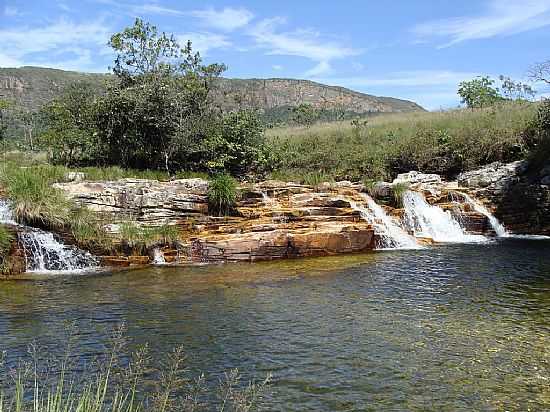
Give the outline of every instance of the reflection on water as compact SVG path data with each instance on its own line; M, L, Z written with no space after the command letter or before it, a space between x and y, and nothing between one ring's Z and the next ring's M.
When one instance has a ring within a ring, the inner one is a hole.
M250 377L261 377L271 370L276 379L267 409L278 411L432 410L436 411L475 410L550 410L550 242L542 240L507 239L497 243L444 246L417 250L253 264L175 268L166 267L91 276L58 277L0 284L0 331L2 349L7 349L12 359L21 354L32 339L37 338L52 351L58 350L65 320L75 320L80 328L79 355L86 359L102 350L108 327L125 320L129 327L129 333L136 343L149 342L158 354L183 342L192 368L206 371L213 379L224 370L238 366Z

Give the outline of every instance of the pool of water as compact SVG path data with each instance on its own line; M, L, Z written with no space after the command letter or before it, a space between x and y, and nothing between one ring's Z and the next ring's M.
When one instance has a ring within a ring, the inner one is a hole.
M183 343L191 370L202 370L214 379L226 370L238 366L247 378L261 378L271 371L275 380L265 403L268 411L364 411L550 410L550 240L507 239L493 243L440 246L425 249L264 263L179 268L167 267L94 275L39 277L32 280L0 283L0 350L6 350L11 360L25 353L28 344L37 338L52 354L59 350L66 321L75 321L79 328L77 354L85 359L103 350L110 327L125 321L134 344L149 342L154 352L161 353Z

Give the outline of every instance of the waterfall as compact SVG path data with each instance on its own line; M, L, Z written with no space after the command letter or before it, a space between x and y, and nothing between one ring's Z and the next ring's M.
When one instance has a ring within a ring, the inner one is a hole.
M364 220L373 225L375 232L379 237L381 241L380 247L383 249L414 249L420 247L414 238L405 232L393 218L386 213L382 207L377 204L369 195L362 194L368 207L361 206L354 202L350 202L353 209L359 211Z
M509 236L505 228L492 213L490 213L488 209L478 201L475 200L465 193L461 193L464 197L467 202L473 207L475 211L484 215L488 218L490 224L493 229L498 237L504 237Z
M0 199L0 223L15 225L16 223L14 219L13 214L9 206L8 202L5 201Z
M96 267L98 262L91 254L83 251L75 247L68 246L56 240L52 233L42 231L35 229L19 233L19 240L25 252L28 272L60 272L64 271L71 272L76 272Z
M37 229L17 224L14 219L8 202L0 199L0 223L20 226L19 241L24 250L26 261L26 270L29 272L69 272L71 273L96 268L98 264L97 259L89 253L81 250L73 246L67 246L55 239L54 234Z
M163 254L160 250L159 248L155 248L153 252L154 254L153 259L153 263L156 265L162 265L166 264L166 261Z
M277 200L269 196L266 191L261 191L263 201L266 206L270 206L272 207L276 205L277 201Z
M406 226L415 233L416 237L425 237L430 238L437 242L454 242L458 243L469 242L477 242L486 240L485 236L467 234L460 224L451 214L436 206L429 204L421 193L411 191L407 191L404 195L403 201L405 209L405 214L404 218Z

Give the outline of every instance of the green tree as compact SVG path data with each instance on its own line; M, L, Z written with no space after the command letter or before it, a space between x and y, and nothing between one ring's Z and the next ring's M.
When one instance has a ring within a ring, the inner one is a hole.
M95 137L94 126L92 120L94 108L94 102L97 97L91 84L84 82L78 82L68 86L60 96L42 108L40 115L44 118L46 126L39 139L41 145L46 148L53 162L66 165L74 165L88 163L92 161L97 162L98 153L101 153L99 143ZM30 125L37 120L32 118L33 114L25 114Z
M214 80L225 70L225 66L220 64L203 65L199 53L193 53L190 41L182 49L173 36L158 32L156 27L137 18L134 25L111 37L110 44L117 54L113 71L119 80L98 103L95 119L100 140L105 143L106 156L110 163L137 168L163 168L170 171L189 162L206 136L211 121L216 117L215 108L211 100L211 91Z
M527 100L531 99L535 96L536 92L530 85L517 81L502 75L498 77L501 82L502 93L505 98L509 100Z
M486 77L478 77L469 81L464 81L459 84L458 94L462 99L462 103L466 104L467 107L472 108L480 108L492 105L502 99L497 88L493 87L495 82L492 78Z
M319 118L319 114L318 110L308 103L302 103L297 106L292 108L292 121L299 125L303 125L309 127Z
M9 113L8 113L12 106L12 103L4 99L0 99L0 142L4 141L7 136L7 130L9 126L9 121L8 119Z
M235 175L241 175L253 171L262 171L267 165L268 156L264 136L264 125L256 112L249 110L241 110L224 115L220 122L216 131L211 134L204 144L205 153L202 157L207 169L212 172L226 171Z

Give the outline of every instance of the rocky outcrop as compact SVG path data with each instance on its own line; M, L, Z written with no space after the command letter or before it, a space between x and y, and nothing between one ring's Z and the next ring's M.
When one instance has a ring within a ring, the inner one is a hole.
M483 201L494 213L497 218L512 232L523 234L541 234L550 235L550 163L546 164L536 170L532 170L527 161L519 161L507 164L499 163L494 163L475 171L461 174L458 178L459 185L468 189L470 193Z
M180 239L175 246L162 249L169 261L190 262L252 261L358 252L373 249L375 236L372 226L361 218L359 211L352 207L353 200L362 200L357 189L362 187L345 181L319 189L294 183L269 181L254 185L245 185L240 188L240 199L237 204L234 216L220 217L209 216L207 198L208 182L200 179L175 180L168 182L134 179L125 179L111 182L75 182L56 184L56 188L63 190L72 200L104 217L111 224L104 226L107 232L117 232L117 223L131 220L141 226L173 225L179 227ZM144 263L154 258L152 254L144 257L109 256L102 259L104 263L125 266Z
M108 182L83 182L79 181L68 183L56 184L55 187L63 190L67 196L78 204L100 214L112 216L114 222L132 220L145 225L181 224L188 218L200 217L208 214L207 196L208 182L201 179L192 179L176 180L169 182L139 179L123 179L118 181Z

